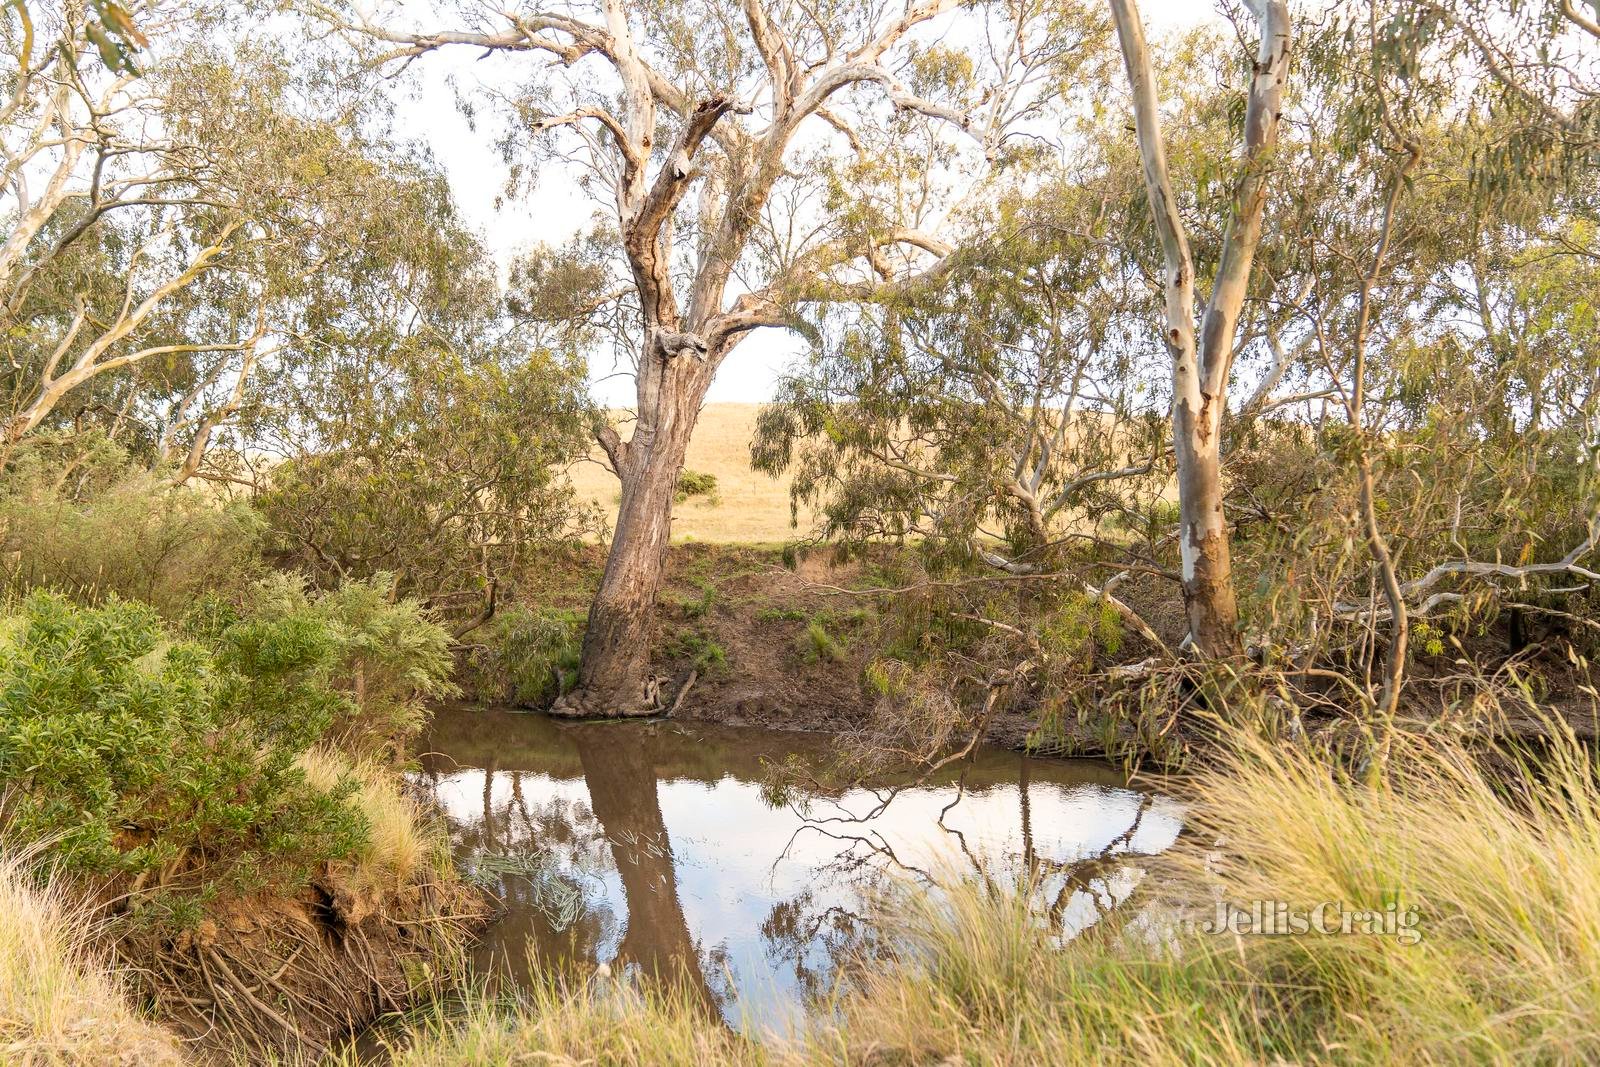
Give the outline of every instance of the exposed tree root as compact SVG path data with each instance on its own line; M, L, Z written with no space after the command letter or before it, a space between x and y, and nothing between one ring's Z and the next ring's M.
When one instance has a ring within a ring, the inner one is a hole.
M192 930L134 935L120 939L117 949L166 1023L190 1041L199 1052L225 1061L241 1052L253 1058L265 1054L315 1058L333 1042L384 1013L402 1009L451 970L472 930L487 917L489 908L475 891L461 883L429 881L381 892L358 892L324 877L296 898L254 898L221 905Z

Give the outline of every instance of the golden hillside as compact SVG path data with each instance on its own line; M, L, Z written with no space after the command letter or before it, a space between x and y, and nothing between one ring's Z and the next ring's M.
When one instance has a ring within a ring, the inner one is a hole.
M686 468L715 475L717 482L715 500L693 497L674 507L673 540L724 543L766 543L784 541L811 530L810 512L802 511L798 530L790 523L789 478L774 479L751 469L749 450L759 403L718 403L704 406L687 454ZM593 459L577 464L569 473L579 496L599 503L614 525L619 491L617 480L598 458L598 449ZM619 430L626 439L629 429L626 425Z

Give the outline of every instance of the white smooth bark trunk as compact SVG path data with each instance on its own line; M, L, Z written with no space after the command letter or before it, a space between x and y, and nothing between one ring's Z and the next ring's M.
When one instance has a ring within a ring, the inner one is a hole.
M1254 7L1261 32L1246 112L1244 158L1213 289L1196 337L1194 265L1168 172L1153 65L1135 0L1109 0L1134 104L1135 127L1149 201L1164 257L1164 337L1173 365L1172 423L1179 496L1183 587L1191 639L1202 656L1232 656L1241 649L1221 467L1221 425L1236 330L1260 233L1267 186L1265 170L1276 140L1290 45L1288 13L1284 0L1257 0Z

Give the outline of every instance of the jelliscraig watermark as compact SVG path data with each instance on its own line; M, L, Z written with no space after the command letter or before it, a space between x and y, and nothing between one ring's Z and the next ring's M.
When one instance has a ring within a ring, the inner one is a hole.
M1377 936L1393 937L1401 945L1410 947L1423 941L1420 910L1415 906L1404 906L1391 902L1380 910L1351 908L1337 901L1325 901L1309 907L1298 907L1284 901L1258 900L1242 906L1220 900L1209 918L1190 922L1192 928L1203 934L1261 936L1328 935Z

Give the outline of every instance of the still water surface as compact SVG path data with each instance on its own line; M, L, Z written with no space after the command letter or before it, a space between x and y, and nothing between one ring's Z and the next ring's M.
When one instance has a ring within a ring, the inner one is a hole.
M826 762L829 739L793 732L672 722L576 724L502 710L444 709L423 741L419 781L446 811L460 868L500 897L507 910L475 950L478 970L515 982L526 979L536 960L646 974L686 974L690 989L731 1024L744 1030L781 1029L798 1018L808 995L828 990L839 962L874 946L867 902L888 877L918 879L975 869L1010 877L1031 869L1040 884L1041 904L1064 938L1074 935L1132 897L1147 873L1148 859L1173 844L1182 826L1182 806L1169 796L1129 786L1118 772L1100 763L1032 758L987 747L923 785L901 789L877 813L892 784L825 797L763 795L768 766L792 756Z

